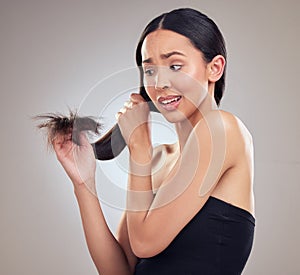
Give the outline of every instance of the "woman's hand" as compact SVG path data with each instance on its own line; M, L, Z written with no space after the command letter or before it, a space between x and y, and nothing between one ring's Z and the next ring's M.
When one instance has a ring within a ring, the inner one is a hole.
M130 101L125 102L124 106L116 115L119 126L124 139L126 143L129 148L135 147L146 146L151 144L149 124L148 119L149 121L149 107L147 103L140 94L132 93L130 97Z
M75 188L80 185L85 184L88 189L96 195L95 178L96 164L94 152L92 147L86 138L85 133L81 132L79 136L80 145L75 144L72 140L71 134L67 135L57 134L52 142L57 158L63 167L73 183Z

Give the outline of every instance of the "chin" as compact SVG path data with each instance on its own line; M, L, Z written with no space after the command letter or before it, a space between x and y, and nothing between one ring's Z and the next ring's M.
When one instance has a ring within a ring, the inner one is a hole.
M171 112L161 111L160 109L160 112L167 121L171 123L178 123L188 119L183 113L177 112L173 111L175 112Z

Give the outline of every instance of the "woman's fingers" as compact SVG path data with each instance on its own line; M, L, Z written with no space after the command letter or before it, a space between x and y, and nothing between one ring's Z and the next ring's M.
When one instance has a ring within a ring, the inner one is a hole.
M126 101L124 104L124 107L130 109L132 109L133 105L133 102L129 100L130 101Z
M138 93L132 93L130 96L130 100L134 103L140 103L145 102L144 98Z
M133 102L131 101L127 101L124 103L124 107L123 107L118 111L120 112L117 112L115 116L117 120L118 120L121 115L125 113L128 109L132 109L133 105Z
M63 135L56 134L52 139L51 141L53 146L56 145L56 146L60 144L62 144L63 141L62 136Z
M134 121L139 121L141 125L140 119L141 120L142 119L144 123L147 119L148 118L141 119L147 114L149 110L147 109L149 108L147 103L142 96L138 93L132 93L129 100L125 102L122 108L115 115L117 121L120 122L120 118L127 113L127 119Z
M132 93L130 96L130 100L129 100L124 103L124 108L123 106L117 114L116 113L116 118L118 119L120 115L124 114L129 108L129 110L131 109L136 105L142 103L146 102L145 101L142 96L138 93Z
M51 141L54 148L54 149L57 148L57 149L62 147L62 146L66 144L72 140L72 134L64 135L60 134L56 134L56 136L51 140L53 141Z
M80 132L79 137L80 144L79 147L91 147L92 149L92 146L89 141L87 137L85 132Z
M144 139L145 135L149 134L148 124L149 114L149 107L147 103L140 94L134 93L130 95L130 100L126 101L121 109L115 115L123 137L128 146L133 142L140 142Z
M73 150L77 145L73 143L72 138L72 134L63 135L61 134L57 134L53 140L52 138L52 145L55 152L57 158L61 163L64 162L64 159L69 158L72 153Z
M89 143L85 133L84 132L80 132L79 135L80 146L81 145L88 145L91 143Z
M120 112L117 112L115 116L116 120L119 120L119 118L123 113L119 111Z

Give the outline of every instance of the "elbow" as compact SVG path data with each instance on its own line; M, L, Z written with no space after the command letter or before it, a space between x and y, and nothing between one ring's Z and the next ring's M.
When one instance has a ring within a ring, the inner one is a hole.
M131 242L131 245L133 253L139 258L147 258L152 257L156 255L162 251L164 249L162 249L154 242L142 240L135 240Z

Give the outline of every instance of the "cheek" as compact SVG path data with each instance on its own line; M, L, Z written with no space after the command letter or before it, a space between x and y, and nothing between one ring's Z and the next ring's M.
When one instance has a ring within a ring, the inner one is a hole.
M151 100L154 102L156 101L156 93L155 89L153 85L149 85L149 82L148 84L144 83L144 85L146 92Z
M188 74L180 72L177 76L172 79L172 87L178 92L184 96L184 97L198 106L200 99L200 101L205 97L207 93L207 89L205 88L205 84L202 83L199 79L199 77L196 77L195 74Z
M154 76L152 77L144 77L143 80L143 84L148 95L151 99L152 99L155 93L155 78Z

